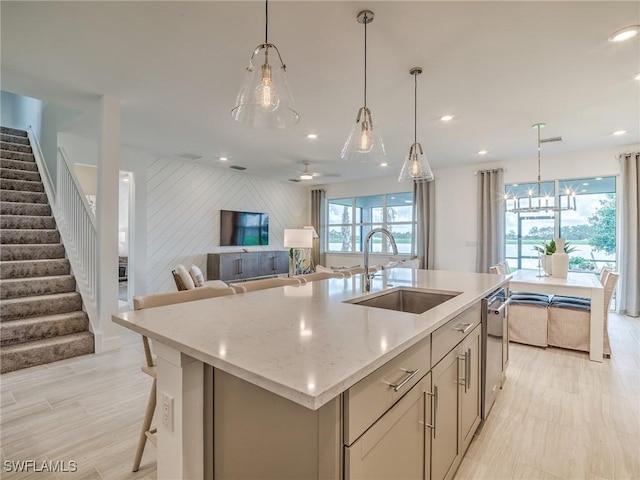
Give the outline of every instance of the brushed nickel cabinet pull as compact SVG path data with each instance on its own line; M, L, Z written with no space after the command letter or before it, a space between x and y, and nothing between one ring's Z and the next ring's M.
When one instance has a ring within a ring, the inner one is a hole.
M388 386L393 387L395 392L399 391L403 386L407 384L410 380L420 372L420 369L409 370L403 369L401 368L400 370L404 371L408 374L401 382L397 384L393 384L389 383Z

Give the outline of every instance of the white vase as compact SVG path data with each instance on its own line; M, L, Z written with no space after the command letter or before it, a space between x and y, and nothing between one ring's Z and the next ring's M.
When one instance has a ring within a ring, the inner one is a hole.
M556 244L556 252L552 256L552 264L553 276L559 278L567 278L568 272L569 260L569 256L564 250L564 246L565 240L562 238L558 238L555 240Z
M543 269L547 275L553 275L552 255L546 255L546 254L541 257L541 265Z

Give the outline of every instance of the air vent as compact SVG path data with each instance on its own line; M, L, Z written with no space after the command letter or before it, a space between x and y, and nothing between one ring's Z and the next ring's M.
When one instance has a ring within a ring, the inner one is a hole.
M245 167L233 165L234 166L230 166L229 168L240 171L246 170L247 168Z
M292 178L288 179L289 181L297 183L301 182L301 180L299 179L293 179Z
M562 142L562 137L558 136L559 137L555 137L543 139L540 140L540 143L547 143Z
M181 153L176 156L187 160L196 160L201 158L204 156L195 154L184 152L186 153Z

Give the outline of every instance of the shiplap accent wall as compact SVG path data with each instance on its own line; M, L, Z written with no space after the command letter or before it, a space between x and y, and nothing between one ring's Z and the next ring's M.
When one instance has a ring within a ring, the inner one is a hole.
M206 254L223 251L240 251L242 247L219 247L219 213L220 209L262 212L270 214L269 247L245 247L249 250L283 250L283 229L302 227L308 217L308 193L306 188L293 184L289 185L278 181L196 164L159 158L148 162L147 174L147 293L164 292L176 290L171 271L178 263L188 267L192 264L199 266L206 275Z

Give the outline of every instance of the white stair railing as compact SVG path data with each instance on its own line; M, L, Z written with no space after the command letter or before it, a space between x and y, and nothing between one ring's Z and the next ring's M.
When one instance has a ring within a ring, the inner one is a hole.
M98 324L97 291L97 241L96 220L85 196L80 189L78 180L63 148L58 148L57 169L57 179L55 191L36 135L31 128L28 134L41 175L45 190L50 201L51 208L73 273L94 333Z

